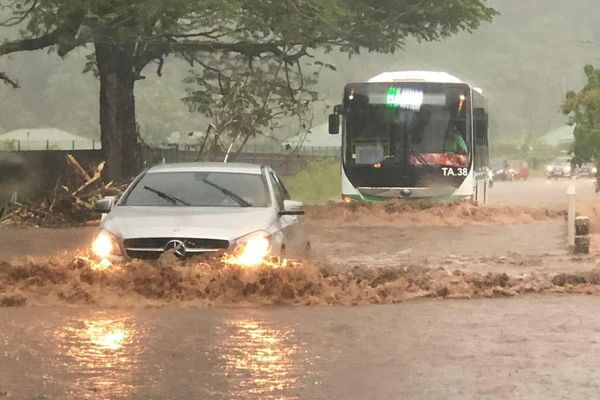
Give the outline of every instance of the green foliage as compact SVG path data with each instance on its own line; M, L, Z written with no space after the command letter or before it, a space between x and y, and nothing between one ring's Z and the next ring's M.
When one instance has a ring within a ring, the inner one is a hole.
M319 99L317 92L309 88L316 83L314 77L304 77L299 63L293 68L281 59L268 54L253 60L241 55L224 54L216 57L207 57L201 61L197 61L203 68L199 71L192 71L192 75L185 80L189 84L188 95L184 100L191 109L211 119L220 140L235 144L238 154L249 139L261 135L269 136L275 130L296 120L297 131L308 130L312 124L312 104Z
M16 151L18 146L15 140L6 140L4 141L0 141L0 150L5 151Z
M330 158L312 160L307 168L294 176L284 178L284 182L292 198L292 199L302 201L308 204L313 204L324 203L331 200L339 200L340 196L341 178L341 168L339 160Z
M178 55L193 59L199 55L232 53L241 54L251 59L268 53L292 66L311 50L324 49L328 51L335 49L351 54L358 53L361 49L386 53L393 52L404 45L406 38L411 37L427 41L438 40L464 30L469 31L478 27L481 22L491 20L496 11L485 5L484 0L432 0L425 3L412 0L307 0L274 1L268 0L168 0L7 0L3 8L5 14L12 15L0 25L23 27L21 39L0 44L0 55L21 51L52 47L62 56L74 49L87 44L109 43L117 45L132 56L138 75L152 60L160 60L159 73L165 56ZM85 70L93 70L93 58L89 58Z
M362 51L392 53L403 47L408 37L423 41L439 40L462 31L470 31L494 17L495 11L486 5L484 0L431 0L424 2L413 0L228 0L6 0L2 10L11 17L0 22L0 26L21 28L20 39L0 43L0 55L49 48L63 57L75 49L93 45L97 56L89 55L83 69L104 77L115 71L121 82L143 79L146 68L154 63L158 75L162 75L165 59L169 56L181 57L198 68L190 79L197 84L186 99L188 104L204 115L217 119L217 130L235 139L241 137L243 142L256 134L278 126L278 120L283 121L293 116L298 118L300 127L304 127L311 103L317 94L309 88L311 81L305 74L302 63L318 52L325 53L336 50L351 56ZM129 141L111 141L117 143L134 143L130 127L108 125L102 128L102 138L128 134ZM102 121L121 121L124 125L132 118L115 118L120 106L101 104ZM311 73L320 68L336 69L332 64L313 59ZM122 158L125 153L113 147L113 156Z
M587 162L594 161L596 165L600 165L600 70L595 68L591 65L584 66L584 72L587 78L587 84L578 92L570 91L566 94L566 98L562 106L563 113L569 117L569 123L575 126L574 132L575 140L572 150L573 154L573 162L578 165ZM597 190L600 190L600 183L598 183Z

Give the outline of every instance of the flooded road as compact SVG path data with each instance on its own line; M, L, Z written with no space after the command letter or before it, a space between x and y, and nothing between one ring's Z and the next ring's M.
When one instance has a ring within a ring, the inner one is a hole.
M596 245L592 255L576 259L566 253L564 216L560 210L566 202L565 192L569 181L534 180L496 183L491 208L444 207L427 210L363 210L349 216L335 207L308 212L313 245L320 261L342 272L337 276L328 269L296 269L267 275L216 271L139 265L132 270L105 276L73 261L73 250L85 248L95 228L55 230L33 229L0 230L0 291L11 295L0 309L0 399L401 399L594 398L599 389L600 321L595 315L600 303L600 274ZM591 181L576 181L584 212L596 213ZM347 306L323 306L329 304L396 303L402 304ZM311 304L311 307L259 305L263 304ZM31 255L33 261L2 262ZM207 288L221 297L212 300ZM590 296L557 293L595 293ZM52 263L36 257L54 257ZM471 298L459 302L448 298Z
M595 312L600 306L600 297L564 296L553 295L490 300L448 301L425 300L390 306L304 308L214 309L159 309L29 308L0 310L0 398L25 399L373 399L398 398L407 399L558 398L593 399L599 391L600 323Z

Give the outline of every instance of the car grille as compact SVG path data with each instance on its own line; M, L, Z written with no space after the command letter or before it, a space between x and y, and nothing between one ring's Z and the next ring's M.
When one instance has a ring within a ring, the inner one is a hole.
M225 240L198 238L133 238L124 240L123 245L129 258L156 259L168 248L169 243L176 242L181 242L185 246L186 254L192 255L194 254L219 251L227 249L230 245L229 241Z

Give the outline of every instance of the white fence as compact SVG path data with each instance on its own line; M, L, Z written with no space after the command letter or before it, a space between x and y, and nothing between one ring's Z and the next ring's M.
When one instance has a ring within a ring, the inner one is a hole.
M97 150L101 149L101 145L100 141L94 140L74 140L66 141L34 140L4 140L0 142L0 151L43 151L60 150L64 151L67 150Z

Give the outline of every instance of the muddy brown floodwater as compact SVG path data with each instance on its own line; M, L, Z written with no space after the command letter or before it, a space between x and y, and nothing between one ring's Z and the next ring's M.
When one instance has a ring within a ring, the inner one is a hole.
M8 399L394 399L541 399L556 398L595 399L599 390L600 324L596 311L600 305L600 297L531 296L522 298L463 301L420 301L391 306L316 308L191 309L186 308L148 309L43 308L3 309L0 333L0 395Z
M83 255L94 228L0 230L0 399L388 399L498 399L596 398L599 390L600 324L595 312L600 305L600 211L591 180L576 181L580 213L591 216L593 237L591 255L575 257L566 253L565 192L569 181L532 180L525 182L502 182L495 185L490 206L478 208L467 204L432 205L419 203L346 208L336 204L310 207L306 219L316 255L310 262L291 263L288 269L263 268L248 270L208 263L179 264L168 257L155 264L135 263L107 271L96 271Z

